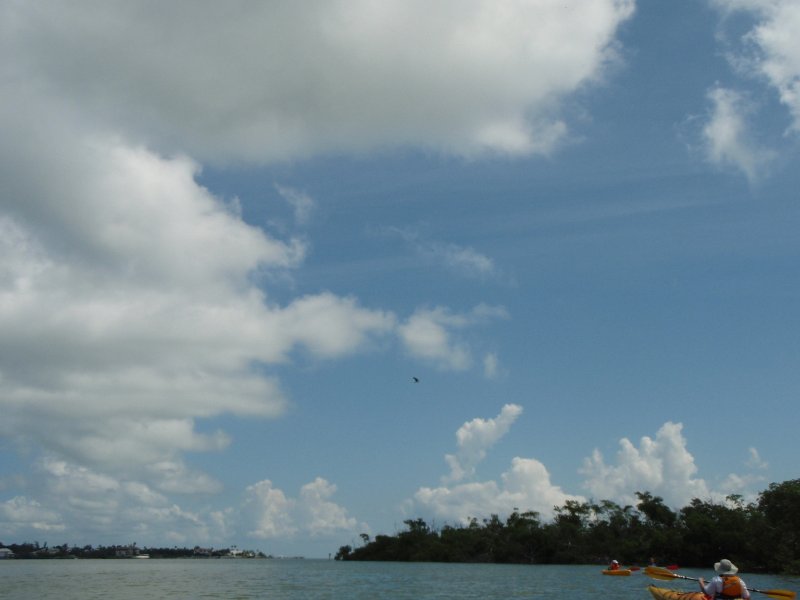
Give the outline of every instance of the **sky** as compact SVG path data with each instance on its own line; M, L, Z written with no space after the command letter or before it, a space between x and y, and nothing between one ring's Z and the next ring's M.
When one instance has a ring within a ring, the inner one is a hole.
M127 2L116 0L65 2L0 0L0 543L241 547L278 555L327 557L343 545L404 529L403 520L421 518L436 526L533 509L546 521L567 500L636 503L636 491L649 491L677 510L695 498L721 502L732 493L751 501L771 483L798 478L800 238L800 4L793 0L437 0L370 0Z

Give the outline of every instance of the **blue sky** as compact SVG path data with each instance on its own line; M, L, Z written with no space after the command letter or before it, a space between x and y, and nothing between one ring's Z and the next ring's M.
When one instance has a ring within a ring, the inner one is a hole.
M720 500L733 492L751 500L771 483L797 478L798 302L798 130L800 126L800 6L789 0L697 0L666 4L628 0L416 2L212 3L0 3L0 182L0 542L230 546L323 557L365 534L393 533L416 516L441 524L531 508L546 518L568 498L635 503L635 491L651 491L677 509L695 497Z

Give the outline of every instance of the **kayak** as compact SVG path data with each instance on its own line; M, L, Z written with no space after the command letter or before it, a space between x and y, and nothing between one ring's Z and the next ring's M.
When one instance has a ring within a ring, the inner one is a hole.
M699 591L691 592L686 592L677 590L662 588L651 585L647 587L655 600L704 600L706 595Z
M606 569L601 572L605 575L620 576L630 576L632 572L631 569L618 569L614 570Z

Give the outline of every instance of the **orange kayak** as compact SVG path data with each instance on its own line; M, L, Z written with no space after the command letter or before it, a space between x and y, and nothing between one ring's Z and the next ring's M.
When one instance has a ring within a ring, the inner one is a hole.
M620 576L630 576L632 572L630 569L618 569L614 570L606 569L601 572L605 575Z
M705 596L701 591L688 592L670 589L662 588L651 585L647 587L655 600L704 600Z

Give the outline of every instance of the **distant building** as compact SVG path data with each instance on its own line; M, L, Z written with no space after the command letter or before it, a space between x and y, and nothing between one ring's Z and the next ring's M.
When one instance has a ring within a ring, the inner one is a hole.
M140 556L147 556L145 555L141 555L139 549L136 545L136 543L126 546L115 546L115 556L118 558L137 558Z
M8 548L4 547L0 548L0 559L9 559L14 557L14 554L12 550Z

